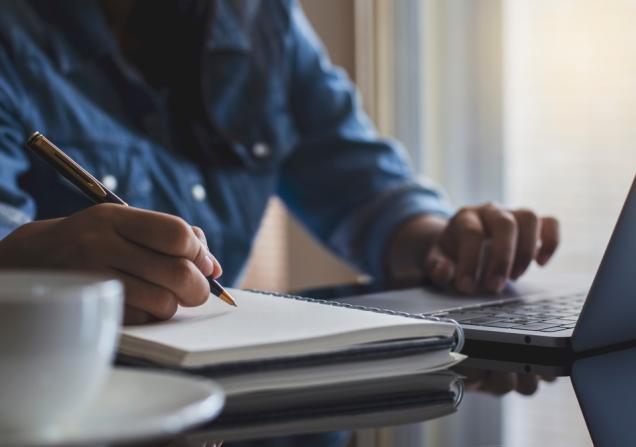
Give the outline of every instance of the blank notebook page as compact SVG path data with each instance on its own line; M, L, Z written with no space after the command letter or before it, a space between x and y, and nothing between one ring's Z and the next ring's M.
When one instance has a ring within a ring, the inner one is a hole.
M356 344L399 339L438 336L446 337L452 335L454 327L450 324L359 310L233 289L227 289L235 297L238 307L231 307L212 295L204 305L193 308L180 308L175 316L169 321L142 326L124 327L119 351L126 354L174 363L172 356L180 357L177 363L183 364L188 354L213 354L216 362L235 361L284 355L296 355L344 349ZM163 350L165 354L153 356L151 351Z

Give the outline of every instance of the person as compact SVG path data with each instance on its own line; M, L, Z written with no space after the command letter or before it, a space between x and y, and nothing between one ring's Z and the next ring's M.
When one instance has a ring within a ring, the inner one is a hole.
M277 194L296 217L330 249L379 281L428 278L439 286L454 285L460 293L470 294L482 288L495 293L523 274L533 260L543 266L555 252L559 240L557 221L526 209L508 210L492 203L453 210L437 187L417 180L399 143L379 138L362 108L352 84L341 70L333 66L296 0L170 0L155 2L149 0L17 1L3 1L0 23L0 268L84 269L104 272L122 279L126 288L125 322L136 323L170 318L179 306L197 306L206 300L209 290L206 276L219 277L223 268L225 285L237 283L269 198ZM70 190L68 183L23 148L24 142L33 130L41 131L132 206L93 205Z

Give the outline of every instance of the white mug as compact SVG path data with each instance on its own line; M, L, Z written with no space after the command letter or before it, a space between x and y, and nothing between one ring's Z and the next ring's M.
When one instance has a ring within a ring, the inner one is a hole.
M108 375L115 352L123 305L123 286L119 281L89 274L42 271L0 271L0 438L3 433L54 433L61 424L66 423L85 408L99 393Z

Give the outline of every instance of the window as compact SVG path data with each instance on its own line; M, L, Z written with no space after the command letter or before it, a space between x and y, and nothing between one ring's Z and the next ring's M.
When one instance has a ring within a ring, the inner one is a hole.
M406 142L420 172L443 184L455 205L495 200L512 207L525 206L559 217L562 225L562 245L550 268L552 272L582 272L591 277L596 269L636 170L636 1L552 0L372 0L375 10L375 66L374 93L374 115L380 118L381 130ZM541 445L541 433L536 427L553 425L518 396L510 395L500 409L502 427L490 427L501 432L500 443L511 430L528 433L528 445ZM564 418L560 435L563 444L581 445L575 426L583 423L579 413ZM550 385L549 398L558 401L572 391L567 381ZM489 442L478 423L473 423L472 443ZM469 395L463 410L475 404L481 407L489 402L474 403ZM448 430L471 427L471 421L464 421Z
M591 0L547 0L519 1L509 0L504 3L504 143L506 162L505 196L510 204L526 204L559 216L563 226L563 248L553 267L558 270L594 272L636 171L636 18L636 2L625 0L602 2Z
M636 48L636 2L625 0L602 2L591 0L542 0L524 1L506 0L503 9L504 151L506 171L504 186L505 197L511 205L525 204L558 216L562 223L563 245L551 268L556 271L593 273L598 265L627 192L636 172ZM538 409L546 405L562 406L566 396L572 393L571 385L562 381L529 405L520 402L521 396L509 396L504 405L507 433L518 432L514 439L525 439L528 446L544 444L549 439L564 445L591 445L590 439L576 439L575 433L586 433L584 428L568 432L566 428L584 424L579 410L563 408L561 421L547 421ZM528 434L524 437L518 437L519 430Z

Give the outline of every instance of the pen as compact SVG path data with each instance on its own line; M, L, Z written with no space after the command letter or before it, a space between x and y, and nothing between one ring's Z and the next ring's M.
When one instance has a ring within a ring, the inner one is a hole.
M43 135L36 131L27 139L25 145L61 174L82 192L91 200L96 203L113 203L128 206L128 204L111 191L66 154ZM208 276L209 287L212 293L230 305L237 306L231 295L215 280Z

